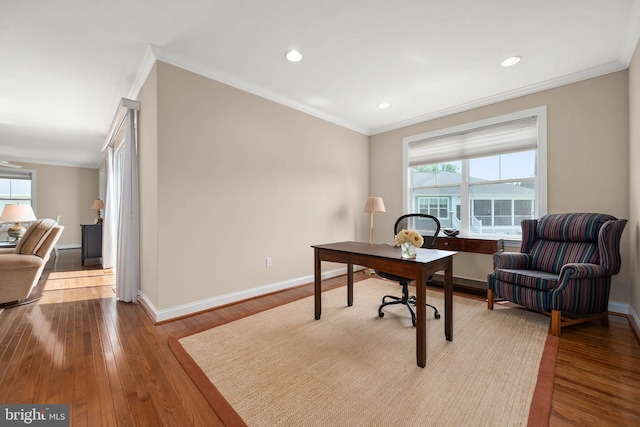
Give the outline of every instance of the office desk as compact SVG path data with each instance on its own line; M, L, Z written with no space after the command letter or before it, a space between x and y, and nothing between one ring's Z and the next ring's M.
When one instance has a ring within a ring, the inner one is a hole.
M452 259L456 252L431 249L418 249L417 259L401 259L400 248L392 246L357 242L342 242L329 244L314 245L314 279L315 319L319 320L321 316L321 262L325 261L343 263L347 264L347 306L353 306L353 264L387 272L394 275L409 278L416 278L416 354L418 366L422 367L426 366L426 286L427 278L438 271L444 270L444 295L445 299L444 320L445 338L451 342L453 338L452 309L453 305Z

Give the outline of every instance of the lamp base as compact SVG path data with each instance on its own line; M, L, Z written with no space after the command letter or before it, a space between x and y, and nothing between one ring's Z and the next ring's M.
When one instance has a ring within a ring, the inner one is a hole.
M26 230L24 226L20 223L15 223L14 225L7 230L7 234L11 237L14 238L14 242L16 242L20 240L20 239L24 234Z

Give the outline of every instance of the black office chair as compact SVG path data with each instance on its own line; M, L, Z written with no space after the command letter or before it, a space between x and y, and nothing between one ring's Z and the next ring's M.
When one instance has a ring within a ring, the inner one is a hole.
M439 220L431 214L407 214L398 218L394 226L394 236L404 229L408 230L410 229L418 231L423 237L424 241L423 248L431 248L435 243L441 227ZM402 304L407 306L411 314L413 326L416 326L416 316L414 308L411 306L416 304L416 296L409 296L408 285L414 280L397 276L380 271L376 271L377 275L385 279L399 282L402 289L402 297L387 295L382 298L382 303L378 310L379 317L384 317L384 312L382 311L385 306L396 304ZM441 317L435 305L425 304L434 309L434 317L437 319ZM431 277L426 281L431 282Z

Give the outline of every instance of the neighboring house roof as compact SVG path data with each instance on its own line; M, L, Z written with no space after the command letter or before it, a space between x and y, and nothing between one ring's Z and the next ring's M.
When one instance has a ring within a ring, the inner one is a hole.
M470 192L472 196L490 195L508 196L529 197L533 199L535 195L535 189L511 184L493 184L479 185L470 187ZM429 186L436 186L436 172L414 172L413 177L414 187ZM431 189L420 189L417 193L427 195L431 194L443 196L460 196L460 191L459 187L440 187ZM461 180L460 174L446 171L437 172L437 181L438 185L452 185L459 184ZM472 183L480 183L485 182L488 180L472 177L470 179Z

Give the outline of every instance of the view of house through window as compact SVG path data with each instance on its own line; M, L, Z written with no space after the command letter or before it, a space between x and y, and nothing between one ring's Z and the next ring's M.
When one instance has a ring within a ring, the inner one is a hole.
M546 182L544 160L547 143L539 135L544 114L533 114L529 110L524 117L501 122L499 118L488 126L484 123L479 127L470 126L466 130L454 129L451 133L441 132L437 135L421 135L408 142L408 207L409 211L433 215L439 219L443 228L456 228L464 235L491 235L520 236L522 219L539 217L546 205L544 186ZM433 163L430 159L439 160Z

